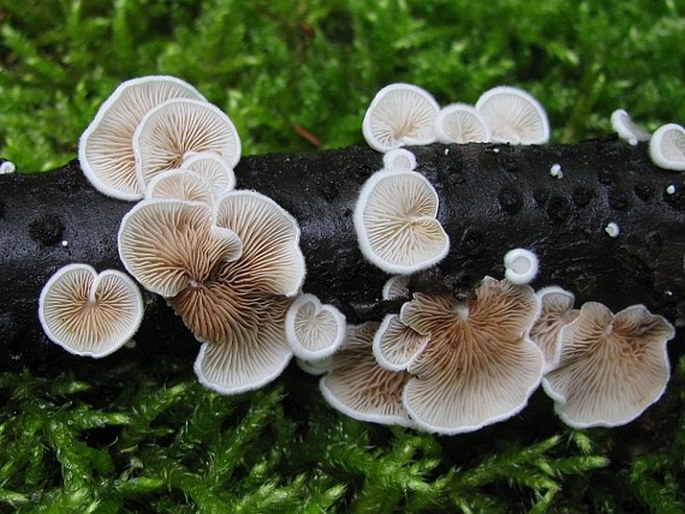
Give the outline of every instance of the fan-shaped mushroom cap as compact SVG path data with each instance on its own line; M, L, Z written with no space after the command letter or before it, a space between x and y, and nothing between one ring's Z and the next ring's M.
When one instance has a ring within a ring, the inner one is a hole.
M142 320L143 312L143 301L139 290L135 283L125 274L115 270L106 270L99 274L90 266L83 264L71 264L60 269L48 280L41 293L39 300L39 319L43 329L50 339L70 353L98 358L108 355L120 348L135 334Z
M199 174L209 181L215 196L219 195L235 188L236 180L234 170L227 159L214 152L190 152L184 156L182 166Z
M635 124L631 119L628 113L623 109L617 109L612 114L610 119L612 127L617 133L620 138L628 142L632 145L635 145L639 142L649 141L651 136L649 132L642 127Z
M189 152L215 152L227 160L230 166L234 167L240 159L241 147L240 139L233 123L228 116L215 106L206 102L188 99L173 99L162 103L148 112L135 130L132 140L133 151L136 159L136 172L139 188L144 191L151 179L157 174L167 170L181 167L184 156Z
M426 91L416 86L402 83L395 83L384 87L375 96L365 114L362 125L362 129L365 140L374 149L383 152L406 145L426 145L435 142L435 134L434 123L440 108L432 96Z
M414 426L401 403L401 391L407 377L406 373L389 371L381 368L373 357L371 348L373 336L378 327L378 323L368 322L358 326L348 326L346 338L342 350L332 357L330 373L320 379L320 388L323 395L330 405L344 414L359 420L385 424L395 424L405 426Z
M681 126L675 123L671 123L659 127L652 135L649 148L651 160L657 166L664 169L679 171L685 170L685 129Z
M411 171L415 169L417 164L415 155L411 152L403 148L397 148L384 153L383 158L384 168L388 170L406 170Z
M418 357L430 340L430 336L420 334L401 322L399 316L394 314L390 314L385 317L373 339L373 353L380 366L386 369L394 371L406 370Z
M615 315L601 303L590 302L583 304L576 320L563 328L561 333L562 343L560 365L543 378L543 388L555 400L557 413L564 422L575 428L584 428L592 426L614 426L628 423L637 417L650 405L658 400L664 391L670 374L670 368L665 343L674 337L674 328L661 316L652 315L643 305L636 305L626 308Z
M408 287L410 278L408 275L394 275L387 280L382 290L382 298L385 300L391 300L396 298L400 298L411 293Z
M299 228L294 218L272 200L258 193L247 191L232 191L219 198L215 206L217 224L237 234L243 245L240 257L232 262L224 261L214 272L210 279L182 290L168 301L197 338L204 343L195 364L195 371L203 384L219 392L232 394L260 387L280 374L293 354L286 337L285 317L292 300L286 297L298 294L305 276L304 259L299 246Z
M318 298L311 294L301 294L292 304L288 310L285 320L286 335L295 356L309 361L322 359L331 356L342 344L346 331L346 318L338 309L331 305L322 305Z
M499 143L522 144L526 145L535 144L544 144L549 140L550 130L546 113L543 107L532 95L520 89L507 86L499 86L486 91L478 100L475 107L485 121L491 132L491 141Z
M203 177L191 170L181 168L163 172L152 179L149 184L146 193L146 199L153 199L182 200L190 202L197 202L209 205L213 204L213 197L212 190L208 182Z
M153 200L141 202L125 215L122 221L118 236L119 255L126 268L146 289L166 297L174 296L183 289L207 281L222 263L235 260L240 256L242 248L241 241L233 231L215 225L210 206L199 203L190 203L177 200Z
M403 394L403 402L414 422L423 429L444 434L453 434L475 430L489 424L511 417L525 406L529 397L539 384L542 375L543 359L541 352L526 335L539 310L532 288L486 277L475 290L476 299L467 304L459 304L449 295L429 295L414 293L414 300L405 304L401 311L400 320L420 334L430 336L430 342L407 370L413 377L408 381Z
M140 200L145 192L139 188L135 168L135 160L132 145L132 137L138 125L148 111L165 101L174 98L189 98L199 101L205 101L204 97L192 86L177 78L166 76L148 76L122 82L107 100L102 104L93 120L81 136L79 143L79 164L85 175L94 187L102 193L115 198L130 201Z
M538 272L539 262L537 257L532 251L521 248L517 248L509 251L504 255L505 275L506 279L515 284L526 284L530 282L534 279Z
M354 223L361 250L368 260L383 270L389 273L409 274L432 266L444 258L449 250L449 239L442 226L436 218L438 207L438 197L435 190L427 179L418 173L407 171L381 171L373 174L363 186L354 211Z
M575 319L580 311L573 309L575 298L572 293L556 286L550 286L540 289L536 293L541 306L540 314L530 330L530 338L541 350L545 358L545 373L557 367L561 352L561 329Z
M308 360L296 358L296 363L299 368L305 372L311 375L315 376L319 376L324 374L330 370L332 360L332 356L319 360Z
M491 136L490 131L482 115L471 106L461 103L455 103L442 108L436 119L436 133L438 141L446 144L455 143L462 144L467 143L488 142Z

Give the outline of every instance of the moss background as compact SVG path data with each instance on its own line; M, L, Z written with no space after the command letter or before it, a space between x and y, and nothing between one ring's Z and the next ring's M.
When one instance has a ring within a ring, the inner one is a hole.
M472 103L489 87L505 83L528 89L547 107L555 142L570 142L610 132L609 113L622 106L651 131L663 123L685 121L684 70L685 4L674 0L545 1L500 0L478 3L465 0L291 0L0 0L0 156L15 161L20 171L40 171L60 166L75 157L78 138L103 101L122 80L147 74L172 74L187 80L232 117L243 138L245 154L316 149L363 143L360 128L364 111L377 90L388 82L409 81L430 90L441 105L457 101ZM117 356L63 371L57 361L51 368L0 373L0 512L475 512L685 512L685 360L672 341L674 375L665 397L628 427L575 431L565 427L552 415L552 402L538 391L521 416L471 434L446 438L356 422L326 407L314 380L293 367L263 391L223 398L198 386L188 361L169 353L152 363ZM163 340L137 344L165 346Z

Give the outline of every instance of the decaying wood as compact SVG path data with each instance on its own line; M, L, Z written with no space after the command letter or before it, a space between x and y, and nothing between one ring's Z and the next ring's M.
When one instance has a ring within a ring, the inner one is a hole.
M419 170L434 184L441 201L439 218L451 239L450 255L436 267L413 278L413 290L448 289L463 295L486 274L502 278L504 253L519 246L537 252L541 270L532 286L560 285L576 293L578 304L590 300L602 301L615 311L638 302L673 321L685 319L685 179L683 174L656 168L650 161L645 144L635 147L611 137L569 145L519 146L480 144L414 147ZM117 256L116 239L120 218L134 205L103 196L88 184L75 161L57 170L39 174L0 175L0 325L5 350L0 353L0 370L68 358L44 337L37 321L37 299L44 283L57 268L72 262L88 263L98 270L123 267ZM364 260L358 248L351 216L359 189L370 174L382 167L382 155L364 146L339 150L294 155L276 154L243 158L236 170L239 188L254 189L271 197L298 218L302 231L301 243L308 269L304 290L340 307L351 323L380 318L395 307L380 300L381 288L388 276ZM149 347L198 349L190 334L161 298L148 294L145 319L137 337L140 355L148 355ZM612 221L621 229L618 237L610 237L604 229ZM550 166L560 164L564 178L550 176Z

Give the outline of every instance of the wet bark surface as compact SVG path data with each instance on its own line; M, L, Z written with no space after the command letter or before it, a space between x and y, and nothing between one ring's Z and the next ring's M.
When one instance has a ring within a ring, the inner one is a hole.
M685 318L685 174L660 169L651 164L645 144L634 147L612 137L569 145L519 146L480 144L414 147L418 169L435 186L441 200L438 217L452 241L448 256L437 266L412 278L412 290L447 290L466 295L483 276L504 277L503 254L518 246L534 251L540 259L540 271L532 286L559 285L575 293L578 305L590 300L602 302L615 311L639 302L673 322ZM89 185L75 161L48 173L0 175L0 326L5 350L0 353L0 369L43 365L73 359L45 338L37 320L37 300L44 283L61 266L75 262L88 263L98 270L123 268L117 253L117 233L121 217L135 204L107 198ZM278 154L244 157L236 169L239 189L253 189L269 196L298 218L302 232L301 245L308 266L304 290L341 309L351 324L376 319L399 306L380 300L381 288L389 276L365 260L359 249L351 217L362 183L382 166L382 155L368 148L356 147L339 150L300 154ZM145 359L161 346L171 351L197 353L197 343L162 298L146 293L146 315L136 339L140 342L136 353ZM612 221L619 229L618 237L610 237L604 229ZM557 163L564 174L561 180L550 175L550 168Z

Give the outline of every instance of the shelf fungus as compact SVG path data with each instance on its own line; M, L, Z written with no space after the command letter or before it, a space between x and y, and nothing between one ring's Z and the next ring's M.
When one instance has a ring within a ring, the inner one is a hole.
M449 239L441 224L436 218L438 211L438 195L428 180L419 173L408 171L387 171L383 170L373 174L363 186L354 211L354 225L362 253L372 263L384 271L396 274L408 274L431 267L447 255L449 248Z
M542 382L544 389L555 402L556 411L564 422L575 428L623 425L638 417L644 410L659 399L664 391L670 375L670 368L666 347L666 342L675 336L674 328L661 316L653 315L642 305L634 305L614 314L601 303L588 302L582 305L578 317L561 330L561 355L558 367L545 375Z
M540 347L545 359L545 374L558 366L561 352L561 329L573 321L578 315L579 311L574 308L575 297L572 293L557 286L549 286L536 291L540 304L540 313L530 331L530 338Z
M143 302L139 289L132 279L125 274L115 270L107 270L98 274L91 266L84 264L71 264L61 268L47 281L40 295L38 312L41 325L48 338L71 354L99 358L109 355L128 342L138 329L143 317Z
M534 97L524 90L508 86L498 86L483 93L476 103L475 108L484 119L491 132L491 141L498 143L503 143L529 145L547 143L550 135L550 129L547 115L543 107Z
M440 110L439 106L430 93L421 88L414 85L402 83L395 83L384 87L376 94L365 114L362 124L362 132L367 143L373 148L382 152L409 145L427 145L436 141L434 123Z
M145 190L150 180L156 175L164 171L180 167L187 152L213 152L225 159L232 168L239 162L241 151L241 142L235 126L228 116L215 106L207 102L189 99L171 99L150 110L139 123L132 137L132 143L136 164L135 172L140 190Z
M538 301L531 287L485 277L475 290L475 299L465 303L458 302L450 295L414 293L414 299L403 306L400 315L401 321L419 334L431 337L428 344L407 369L411 377L403 390L403 403L413 421L423 430L445 434L454 434L473 431L490 424L509 418L524 408L532 392L539 386L543 368L543 355L527 334L538 312Z
M183 156L182 167L195 172L204 177L210 184L214 195L218 196L223 193L234 189L236 185L236 178L233 168L227 159L214 152L188 152Z
M669 123L658 128L653 134L650 140L649 150L652 161L655 165L661 168L677 171L685 170L685 129L680 125L673 123Z
M327 374L320 381L321 392L330 405L344 414L359 420L383 424L391 424L405 426L414 426L402 403L402 390L408 377L407 372L395 372L381 368L374 358L371 349L373 337L379 325L375 322L368 322L358 326L348 326L346 337L341 350L332 357Z
M165 101L175 98L187 98L204 103L204 98L194 87L179 79L167 76L147 76L126 81L120 84L106 101L102 104L93 120L83 133L79 141L79 164L86 177L97 190L104 194L121 200L132 201L140 200L144 195L144 190L140 188L136 176L135 160L132 144L132 137L139 123L149 111Z
M285 324L286 335L295 356L306 361L319 361L330 356L338 350L344 338L346 330L346 318L336 307L327 304L323 305L315 295L309 294L302 294L296 298L286 313Z
M489 142L491 137L491 132L482 115L472 106L461 103L455 103L442 108L436 119L436 135L439 142L447 144L454 143L459 144Z

